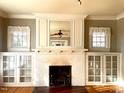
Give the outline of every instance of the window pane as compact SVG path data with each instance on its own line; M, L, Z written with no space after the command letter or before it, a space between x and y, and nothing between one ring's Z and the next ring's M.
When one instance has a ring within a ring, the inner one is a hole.
M94 31L92 35L92 47L105 47L106 45L106 39L105 32L103 32L97 31L99 32Z
M11 40L10 46L12 47L10 48L25 48L29 47L27 46L29 42L27 41L29 41L27 37L28 37L28 32L30 31L29 27L25 26L21 27L23 26L9 26L8 28L8 32L9 32L11 36L10 40Z

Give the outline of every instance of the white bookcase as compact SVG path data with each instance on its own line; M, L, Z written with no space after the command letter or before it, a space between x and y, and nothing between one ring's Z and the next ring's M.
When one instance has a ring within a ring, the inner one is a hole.
M4 85L1 86L8 85L8 86L10 85L17 86L15 85L22 86L20 85L27 86L25 85L30 86L32 85L33 69L32 70L33 64L33 54L29 53L24 53L26 54L22 53L2 53L1 56L1 74L2 80L0 81L2 81Z
M119 53L107 53L101 52L103 53L97 52L99 53L95 52L90 53L92 52L88 53L87 52L86 58L87 56L86 61L87 59L86 64L86 84L89 85L94 85L109 84L116 84L118 80L120 77L120 70L121 58L121 54Z

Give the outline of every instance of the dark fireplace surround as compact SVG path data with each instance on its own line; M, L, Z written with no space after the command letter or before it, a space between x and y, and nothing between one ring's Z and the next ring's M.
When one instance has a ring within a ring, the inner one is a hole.
M50 83L49 81L49 86L57 87L62 86L71 86L71 66L49 66L49 79Z

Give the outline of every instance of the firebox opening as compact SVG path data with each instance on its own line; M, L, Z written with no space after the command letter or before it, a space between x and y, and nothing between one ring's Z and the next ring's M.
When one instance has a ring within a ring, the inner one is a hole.
M49 69L49 82L50 80L49 85L52 86L56 86L54 87L59 86L71 86L71 66L50 66Z

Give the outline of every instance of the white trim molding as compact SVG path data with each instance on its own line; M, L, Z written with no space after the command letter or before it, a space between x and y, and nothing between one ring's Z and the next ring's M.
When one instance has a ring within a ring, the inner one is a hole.
M86 18L86 20L118 20L122 18L124 18L124 12L123 12L119 14L114 16L110 16L96 15L97 16L93 15L81 14L73 14L75 15L69 14L61 14L47 13L37 13L23 14L16 14L12 13L14 14L9 14L3 11L0 11L0 16L3 17L8 18L12 18L27 19L36 19L37 17L44 18L50 18L55 19L53 18L58 19L60 19L60 15L63 16L64 19L68 18L72 19L73 18L77 18L75 19L80 18Z
M69 14L52 14L54 13L46 14L38 13L34 13L34 16L37 18L46 18L50 20L55 20L59 19L60 21L60 19L64 20L65 18L65 20L74 19L79 19L77 18L81 19L82 18L83 19L87 17L87 15L85 14L80 15L78 14L73 14L75 15Z
M123 18L124 18L124 12L122 13L121 13L118 15L117 15L116 19L119 20Z
M10 14L6 17L9 18L13 18L26 19L35 19L35 16L32 14Z
M116 16L89 16L85 19L90 20L116 20Z

